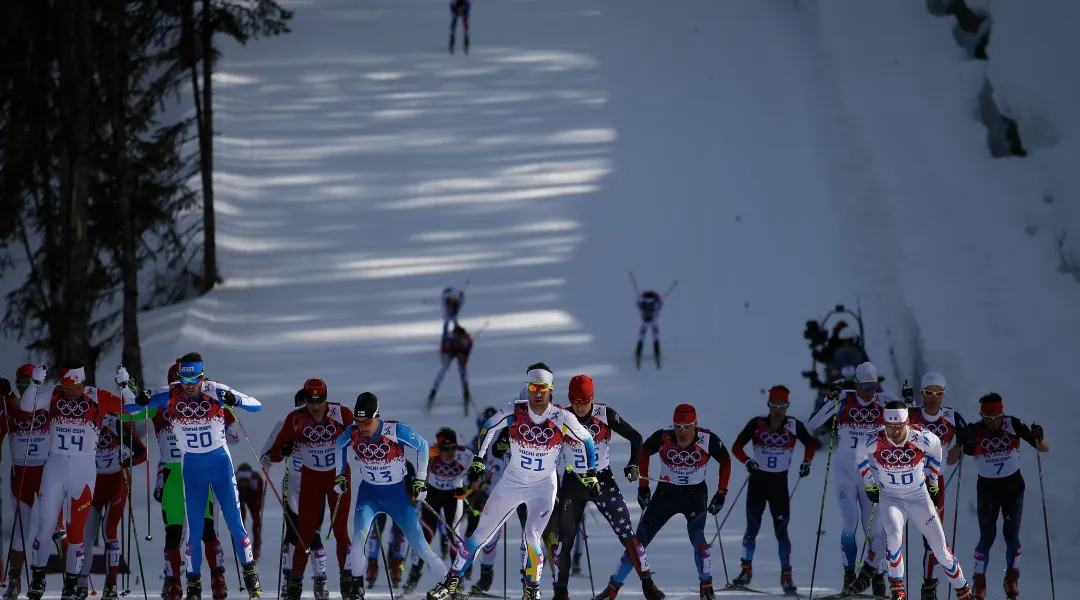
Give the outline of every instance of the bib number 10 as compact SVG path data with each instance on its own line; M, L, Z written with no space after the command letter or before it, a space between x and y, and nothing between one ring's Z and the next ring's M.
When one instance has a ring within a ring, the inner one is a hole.
M194 449L211 447L213 444L213 437L210 431L204 431L199 433L189 432L185 434L188 447Z
M909 473L911 472L901 474L899 480L897 478L895 473L888 472L890 479L890 483L894 485L909 485L913 483L914 479L914 473Z

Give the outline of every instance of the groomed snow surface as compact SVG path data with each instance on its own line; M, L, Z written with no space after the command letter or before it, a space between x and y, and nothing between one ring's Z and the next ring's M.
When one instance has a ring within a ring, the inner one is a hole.
M584 371L596 380L598 400L610 403L644 434L666 425L677 403L695 403L701 423L730 443L747 419L765 411L762 389L781 382L796 391L793 415L807 417L812 399L799 372L810 366L801 326L840 302L864 307L870 353L894 386L928 368L949 377L949 403L974 420L978 395L993 390L1005 396L1007 411L1044 425L1053 450L1044 461L1059 592L1076 584L1069 566L1078 532L1068 509L1077 489L1067 417L1079 390L1073 376L1080 343L1080 286L1058 268L1054 228L1068 225L1056 212L1076 204L1066 160L1076 96L1059 96L1051 83L1074 70L1070 61L1028 69L1023 45L1050 39L1073 43L1067 31L1047 37L1029 9L996 7L990 65L965 62L951 38L949 20L932 18L919 3L686 1L663 6L640 1L561 0L478 3L473 7L473 53L446 54L446 4L416 0L296 2L294 34L226 51L216 94L219 242L225 284L201 299L143 315L144 359L161 380L174 358L194 349L205 353L211 376L262 399L264 412L240 416L258 448L308 376L327 380L332 400L349 404L364 389L380 395L386 417L408 422L430 438L447 423L467 437L475 432L475 415L464 416L456 378L448 375L431 416L422 407L438 365L439 290L469 281L463 324L475 333L487 322L469 364L473 398L481 408L507 401L519 391L525 366L540 359L554 366L559 400L571 375ZM1048 124L1042 147L1029 159L991 160L973 107L987 67L1006 108ZM827 453L823 450L795 495L791 528L796 584L808 592ZM633 269L641 285L662 290L679 280L661 318L665 370L632 366L637 323L627 271ZM1021 589L1025 598L1050 598L1035 456L1025 447L1023 468L1028 482ZM648 549L658 585L673 599L697 597L692 554L681 519L674 519ZM838 512L828 491L814 596L835 592L842 581ZM594 512L588 514L595 588L602 588L622 549ZM977 535L972 468L960 483L960 524L955 549L969 571ZM268 497L260 568L267 595L274 596L281 516ZM779 594L779 567L769 523L759 535L754 587ZM745 519L741 497L721 536L730 576L736 571ZM159 591L160 545L142 543L151 595ZM992 552L989 598L1002 599L1003 540ZM517 590L516 522L511 522L510 596ZM592 592L588 578L575 577L569 591L579 600ZM909 589L918 594L919 545L915 543ZM232 448L236 463L258 460L244 443ZM615 440L613 465L627 461L628 444ZM108 382L116 357L106 357L98 378ZM155 541L164 538L157 506L152 507ZM22 360L22 350L4 345L7 364ZM746 475L736 464L730 487L733 496ZM719 586L724 577L717 547L712 566ZM641 594L632 576L619 597ZM146 502L136 498L138 523L146 523ZM383 574L372 597L389 597ZM634 487L623 485L637 523ZM1041 199L1050 188L1056 195L1052 210Z

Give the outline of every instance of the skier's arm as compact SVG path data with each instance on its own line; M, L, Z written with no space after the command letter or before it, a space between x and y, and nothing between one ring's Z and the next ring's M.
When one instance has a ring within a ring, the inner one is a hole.
M356 428L356 424L347 426L335 442L335 452L338 456L337 478L344 477L346 469L348 466L348 451L351 441L353 432Z
M926 457L926 467L925 472L927 476L927 485L930 487L937 486L940 480L940 476L942 453L940 438L934 434L924 430L918 434L922 446Z
M482 440L476 455L478 459L482 460L487 453L489 447L495 439L500 430L511 425L514 421L514 403L508 403L494 415L486 421L480 431L479 436Z
M269 438L264 446L264 455L268 457L271 462L280 462L284 460L286 456L282 449L282 446L289 443L295 443L295 427L292 426L293 422L293 413L290 413L285 419L280 422L272 437ZM286 422L290 426L285 426Z
M123 407L123 412L131 414L135 414L153 409L163 409L167 408L171 390L170 386L165 386L156 389L152 392L147 405L140 405L137 401L130 399L125 399L125 404Z
M650 460L650 456L657 453L662 445L664 430L657 430L647 438L643 444L638 458L640 478L639 481L639 487L649 487L648 474L648 468Z
M796 419L796 436L804 448L804 454L803 461L808 463L812 461L818 447L818 441L812 436L802 422Z
M811 416L807 423L808 428L817 429L826 423L830 417L832 417L840 401L840 396L834 399L828 399L819 410Z
M19 402L19 407L23 412L32 413L39 409L46 409L50 406L51 398L55 386L49 386L45 389L39 389L40 384L32 383L24 390Z
M118 424L125 430L125 435L120 437L125 447L129 448L130 456L123 466L132 467L138 465L146 461L148 457L147 451L147 447L134 431L132 425L125 423Z
M752 418L738 435L733 444L732 449L732 453L740 462L745 463L750 459L744 449L745 445L751 441L754 432L756 428L757 418Z
M417 479L426 481L427 475L427 469L429 461L429 444L424 438L416 433L407 425L400 423L396 423L396 432L397 438L405 444L415 449L417 453Z
M254 398L237 391L226 385L218 382L211 382L214 394L220 404L241 408L249 412L259 412L262 407L261 402ZM235 399L235 403L231 400L227 402L225 398L230 398Z
M728 451L719 437L714 433L710 433L709 446L709 454L720 464L718 483L718 490L726 490L728 486L731 469L731 459Z
M612 431L629 441L630 445L630 459L627 466L634 464L634 457L637 457L640 453L643 442L641 434L619 415L611 407L607 407L608 425Z
M1011 419L1014 430L1020 438L1027 442L1039 452L1049 452L1049 447L1045 437L1037 439L1033 431L1022 421L1016 417L1008 416L1007 418Z
M858 446L855 450L855 461L861 477L865 486L877 485L870 464L870 451L877 442L877 435L870 435L865 444Z
M951 465L956 464L959 460L962 454L962 445L960 435L961 430L966 427L966 422L960 414L954 411L954 426L956 430L951 444L946 454L946 464Z
M595 469L597 464L596 459L596 454L594 441L590 431L579 423L578 420L565 409L561 409L561 416L563 424L572 436L581 441L584 447L587 464L587 469Z

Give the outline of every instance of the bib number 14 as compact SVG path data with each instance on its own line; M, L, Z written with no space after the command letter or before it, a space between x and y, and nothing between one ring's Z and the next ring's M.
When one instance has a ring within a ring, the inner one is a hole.
M63 450L74 450L83 451L84 441L84 436L81 434L57 434L58 449Z

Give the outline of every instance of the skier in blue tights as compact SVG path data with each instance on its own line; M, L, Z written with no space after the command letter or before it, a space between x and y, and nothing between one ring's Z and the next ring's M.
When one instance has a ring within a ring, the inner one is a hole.
M189 532L188 540L202 539L204 522L203 515L211 486L220 504L221 512L232 536L235 549L243 564L244 583L252 599L262 595L250 539L241 516L240 503L233 462L226 444L225 421L225 407L239 407L250 412L258 412L262 406L258 400L240 393L223 384L206 379L203 358L199 353L190 353L181 358L178 371L179 381L154 393L146 392L136 397L134 403L124 406L127 413L151 407L168 411L182 456L182 470ZM202 591L201 576L202 546L188 542L186 550L188 557L187 598L200 598Z
M429 453L428 442L405 424L380 418L378 400L374 394L365 391L357 397L354 412L355 423L349 426L337 440L338 465L337 488L343 494L349 483L345 473L350 448L361 463L361 481L355 494L356 501L353 540L366 540L372 522L378 513L386 513L391 520L402 528L409 543L432 572L440 579L446 575L446 569L440 557L427 543L415 506L406 489L407 468L404 447L409 446L417 451L416 475L411 485L415 502L422 502L426 496L426 482ZM352 594L346 600L363 600L364 594L365 543L353 543L351 551L353 585Z

